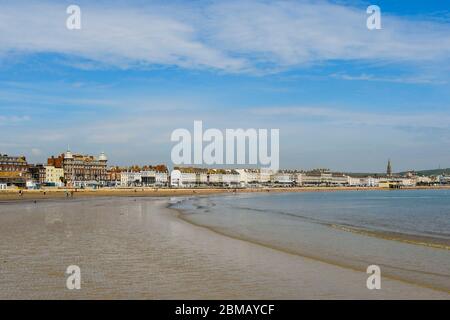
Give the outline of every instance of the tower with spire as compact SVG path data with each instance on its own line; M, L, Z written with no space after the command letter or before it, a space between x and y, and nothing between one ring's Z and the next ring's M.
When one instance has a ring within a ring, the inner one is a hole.
M389 158L387 166L387 175L388 177L392 176L392 171L391 162Z

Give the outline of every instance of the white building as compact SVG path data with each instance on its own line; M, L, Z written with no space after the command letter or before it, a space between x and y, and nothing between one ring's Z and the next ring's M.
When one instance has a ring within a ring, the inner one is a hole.
M194 168L178 168L171 171L171 186L176 187L194 187L200 185L201 178L201 174L200 170L204 171L205 170Z
M264 184L270 183L271 179L271 176L275 173L273 170L265 168L261 168L260 170L259 168L259 183Z
M437 177L438 182L442 184L450 184L450 176L447 176L441 175Z
M262 169L236 169L235 171L239 174L240 178L239 179L242 186L259 185L269 184L271 181L271 177L274 173L273 170L265 168L260 168Z
M328 172L314 171L310 171L312 172L307 172L302 175L302 185L308 186L329 185L331 184L332 176L332 174Z
M302 186L303 184L303 175L305 174L298 172L296 174L295 172L293 176L294 182L295 182L297 186Z
M287 172L277 172L271 176L271 182L275 184L286 185L293 185L295 180L294 178L294 174Z
M379 185L379 180L378 178L368 177L363 177L365 178L361 178L361 182L362 186L373 187L378 187Z
M239 181L242 186L246 186L249 182L249 176L246 169L236 169L236 171L239 175Z
M212 169L210 170L209 170L207 175L209 184L217 186L225 186L223 187L232 186L236 186L240 184L240 175L236 170L218 169Z
M172 187L181 187L182 185L182 175L180 171L181 170L173 170L171 171L171 175L170 182Z
M122 187L141 186L142 184L142 177L141 172L133 172L130 171L126 172L121 172L121 183L120 183Z
M155 174L155 184L159 186L167 186L168 182L168 173L166 172L162 172L156 171Z
M363 179L355 177L351 177L349 176L347 177L348 181L348 185L351 186L362 186L363 184L362 179L363 181Z
M162 172L154 170L146 170L140 172L141 176L141 182L142 186L166 186L168 183L168 176L166 172Z
M433 183L433 181L430 177L426 176L417 176L416 179L416 183L419 184L429 184Z
M197 174L194 172L185 171L181 170L181 185L179 186L188 187L193 187L196 185L197 181ZM200 174L199 176L199 181L200 179Z
M224 187L225 186L236 186L240 184L240 174L235 170L226 170L226 173L224 173L222 179Z
M401 185L407 187L412 187L416 186L416 179L414 178L401 178L400 181L401 181Z
M223 173L221 172L216 172L215 170L211 170L207 175L208 178L209 176L209 183L216 186L224 184L223 183Z

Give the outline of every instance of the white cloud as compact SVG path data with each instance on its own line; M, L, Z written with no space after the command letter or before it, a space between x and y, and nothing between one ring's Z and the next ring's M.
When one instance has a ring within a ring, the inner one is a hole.
M22 123L30 120L31 119L28 115L18 116L17 115L7 116L0 115L0 125L10 125Z
M251 0L247 1L216 1L185 5L172 3L158 4L154 2L133 8L108 2L82 3L82 29L69 31L65 26L67 16L64 5L50 2L31 4L24 2L8 2L2 5L0 12L0 58L15 53L30 53L53 52L70 56L73 66L88 68L100 65L122 67L178 66L184 68L210 68L227 72L260 71L270 71L313 64L331 60L375 60L403 62L447 60L450 55L450 27L446 22L408 20L404 18L383 15L383 30L369 31L366 27L366 13L364 8L347 7L326 2L294 1L282 1L272 2ZM73 57L88 59L79 62Z
M447 81L438 80L430 77L420 76L396 77L381 77L369 74L361 74L357 75L341 74L336 73L331 75L331 77L342 80L355 81L364 81L387 82L393 83L414 84L446 84Z
M341 109L323 107L309 106L291 106L289 107L282 106L278 107L267 107L250 109L252 114L267 117L286 117L297 120L311 120L311 118L334 124L357 126L413 127L420 128L433 128L450 129L450 117L448 114L430 113L426 112L420 113L414 113L404 112L400 113L388 112L360 112Z

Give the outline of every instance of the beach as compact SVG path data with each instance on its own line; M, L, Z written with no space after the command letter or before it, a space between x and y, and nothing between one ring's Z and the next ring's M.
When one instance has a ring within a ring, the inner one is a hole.
M36 201L6 201L0 204L0 252L2 252L0 274L0 299L7 299L449 299L449 293L389 278L382 278L382 290L368 290L366 286L367 273L363 272L227 236L180 218L181 212L168 206L186 198L180 194L175 197L86 197L63 199L48 199ZM66 267L77 264L81 270L81 290L68 290L66 286Z
M162 188L146 187L124 188L78 189L72 188L46 188L34 190L18 189L0 190L0 201L38 200L51 199L76 198L109 197L156 197L218 194L222 193L226 194L231 193L246 193L289 192L323 192L346 191L370 191L389 190L385 188L375 187L334 187L275 187L253 188ZM401 190L450 190L450 186L417 186L415 187L406 187Z

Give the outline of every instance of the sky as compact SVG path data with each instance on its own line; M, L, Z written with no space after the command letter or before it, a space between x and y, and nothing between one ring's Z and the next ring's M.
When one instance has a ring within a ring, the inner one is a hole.
M170 154L174 144L169 137L177 127L193 131L193 120L202 120L204 127L220 129L257 128L280 129L280 167L304 169L321 168L351 172L385 172L387 160L391 159L394 171L450 167L450 7L446 1L361 1L357 0L313 1L233 1L15 1L1 0L0 5L0 153L26 156L30 163L45 162L48 156L60 154L68 148L77 153L98 154L104 150L112 165L171 163ZM81 30L68 30L66 7L76 3L81 9ZM381 30L368 30L366 8L373 3L381 8Z

